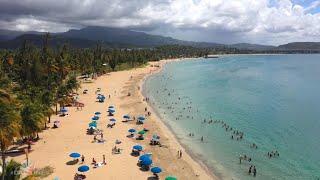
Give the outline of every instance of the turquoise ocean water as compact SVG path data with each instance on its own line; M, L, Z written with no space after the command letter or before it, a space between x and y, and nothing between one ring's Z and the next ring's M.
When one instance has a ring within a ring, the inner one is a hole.
M145 94L149 97L153 106L165 123L172 128L182 144L192 151L196 158L200 159L210 167L212 171L223 179L320 179L320 173L320 55L240 55L236 56L224 56L217 59L197 59L170 63L166 65L162 72L148 78L144 85ZM234 130L244 133L243 140L238 140L230 138ZM257 178L247 174L251 164L257 167ZM266 153L277 150L281 156L269 158ZM246 155L252 158L251 162L245 161L239 162L240 155ZM221 122L226 123L229 127L228 132ZM253 143L257 145L257 149L250 147ZM192 133L195 135L190 137L188 133ZM200 140L203 135L204 143ZM213 123L207 123L212 119Z

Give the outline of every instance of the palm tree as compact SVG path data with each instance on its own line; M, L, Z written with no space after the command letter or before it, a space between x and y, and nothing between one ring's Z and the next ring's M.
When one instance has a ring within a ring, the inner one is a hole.
M43 112L43 107L38 103L24 102L24 105L21 111L22 125L21 134L30 138L31 137L36 133L38 139L38 131L39 133L42 129L46 121L45 116Z
M5 160L6 158L6 154L5 154L7 149L12 143L15 137L17 137L21 134L19 133L21 128L20 124L21 118L19 115L17 108L17 104L16 100L9 95L6 91L2 90L0 90L0 145L2 160L2 170L3 168L2 176L2 180L4 180L6 172L5 173L6 168L6 164Z

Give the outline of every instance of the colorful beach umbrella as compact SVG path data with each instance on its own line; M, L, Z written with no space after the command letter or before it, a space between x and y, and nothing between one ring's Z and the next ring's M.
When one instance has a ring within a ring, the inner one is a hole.
M69 155L69 156L73 158L79 158L81 155L78 153L74 152Z
M81 166L78 168L79 173L80 172L85 172L89 171L90 167L89 169L89 166L85 165Z
M142 135L146 133L146 131L142 130L137 133L141 135Z
M89 127L97 127L97 124L92 122L90 124L89 122Z
M173 176L168 176L164 179L167 180L177 180L177 178Z
M128 132L133 133L137 131L134 129L129 129Z
M144 121L145 119L145 117L141 116L140 115L137 119L140 121Z
M162 169L159 167L152 167L151 170L151 172L156 174L162 172Z
M133 145L133 149L138 151L142 151L143 147L140 145L135 145L134 147Z

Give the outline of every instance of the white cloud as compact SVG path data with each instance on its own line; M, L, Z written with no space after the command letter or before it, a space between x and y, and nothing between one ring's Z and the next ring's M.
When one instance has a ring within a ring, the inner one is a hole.
M230 43L243 41L261 43L284 43L290 41L320 41L320 13L313 14L310 12L320 6L320 1L316 0L307 7L303 7L294 3L290 0L256 0L146 0L142 1L138 0L87 0L83 1L71 0L67 1L63 0L48 1L38 0L0 0L0 24L2 28L6 28L22 30L63 31L72 27L79 27L93 25L137 28L141 30L145 29L164 34L186 39L194 40L225 41Z

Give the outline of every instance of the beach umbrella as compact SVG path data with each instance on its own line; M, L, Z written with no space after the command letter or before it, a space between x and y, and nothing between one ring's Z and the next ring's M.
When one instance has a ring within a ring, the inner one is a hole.
M160 139L160 136L159 136L155 134L151 137L154 139Z
M116 108L115 107L114 105L111 105L107 108L112 109Z
M168 176L164 179L167 180L177 180L177 178L173 176Z
M140 156L139 159L141 161L143 161L145 159L151 159L151 154L144 154Z
M141 121L144 121L145 119L145 117L141 116L140 115L137 119Z
M135 145L134 147L133 145L133 149L138 151L142 151L143 147L140 145Z
M124 115L123 118L128 119L130 119L130 116L128 115Z
M102 113L100 112L95 112L95 115L100 115Z
M109 114L110 113L114 113L115 111L115 109L108 109Z
M78 153L74 152L69 155L69 156L73 158L79 158L81 155Z
M99 120L99 116L95 116L91 118L93 119L91 120L97 121L95 120Z
M89 171L89 166L85 165L81 166L78 168L79 173L80 172L84 172Z
M97 124L92 122L90 124L89 122L89 127L97 127Z
M137 131L134 129L129 129L128 132L133 133Z
M155 174L162 172L162 169L159 167L152 167L151 170L152 173L157 173Z
M116 122L116 119L112 118L109 120L112 122Z
M65 113L69 111L65 108L62 108L60 111L63 113Z
M146 133L144 130L142 130L137 133L141 135L142 135Z
M146 158L142 160L141 159L141 164L144 165L148 166L152 164L152 162L151 158Z

